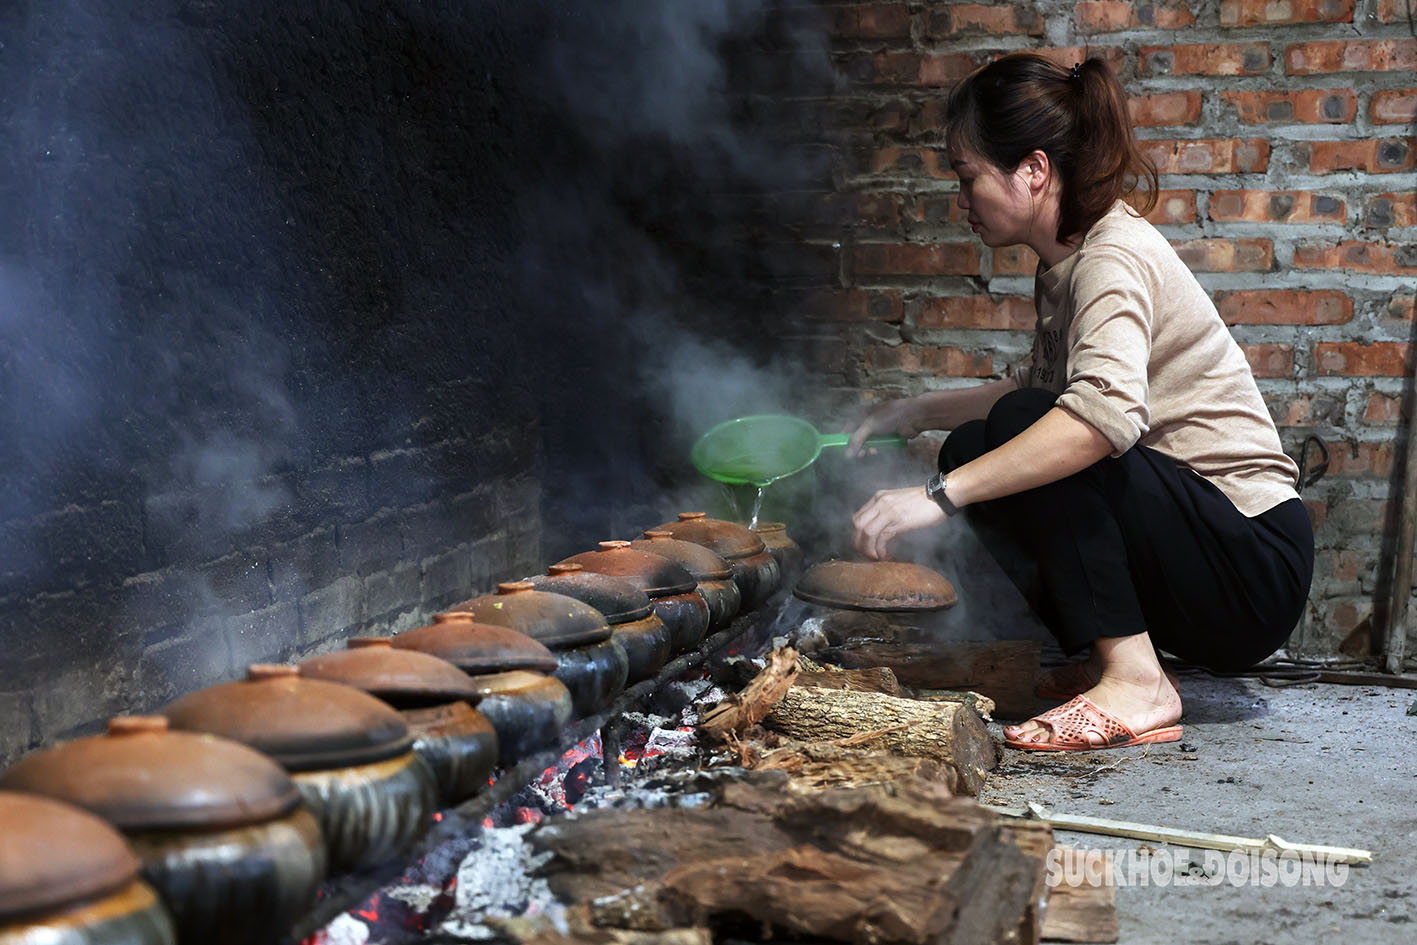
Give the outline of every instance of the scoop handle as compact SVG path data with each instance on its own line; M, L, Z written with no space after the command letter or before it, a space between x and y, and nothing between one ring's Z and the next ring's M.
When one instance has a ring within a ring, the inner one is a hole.
M904 448L908 441L903 437L896 435L867 438L862 448ZM819 438L819 447L844 447L850 442L851 433L835 433L833 434L822 434Z

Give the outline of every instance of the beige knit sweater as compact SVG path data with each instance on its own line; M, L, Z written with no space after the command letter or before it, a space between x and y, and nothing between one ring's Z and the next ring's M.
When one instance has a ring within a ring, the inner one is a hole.
M1019 386L1043 388L1060 394L1058 404L1085 420L1109 439L1117 457L1138 442L1171 457L1216 484L1244 515L1252 517L1296 496L1297 466L1283 451L1277 431L1242 353L1206 293L1164 237L1119 200L1089 231L1075 253L1037 276L1035 292L1038 322L1032 354L1015 371Z

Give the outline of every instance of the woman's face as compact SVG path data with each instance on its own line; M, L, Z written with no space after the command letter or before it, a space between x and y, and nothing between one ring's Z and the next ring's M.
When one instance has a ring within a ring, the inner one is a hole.
M1012 172L1003 172L989 162L966 150L955 151L950 163L959 178L958 206L967 212L972 229L987 246L996 247L1027 242L1037 210L1026 178L1028 171L1026 162Z

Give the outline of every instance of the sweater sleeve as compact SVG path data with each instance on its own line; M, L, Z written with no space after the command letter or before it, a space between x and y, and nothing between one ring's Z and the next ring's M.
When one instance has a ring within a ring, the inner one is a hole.
M1096 428L1113 445L1113 457L1124 453L1149 432L1148 377L1154 307L1151 291L1138 260L1110 247L1101 247L1076 262L1070 285L1074 311L1068 337L1067 384L1057 403Z

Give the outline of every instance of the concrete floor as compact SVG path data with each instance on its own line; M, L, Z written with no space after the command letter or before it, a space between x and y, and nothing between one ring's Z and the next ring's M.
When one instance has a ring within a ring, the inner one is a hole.
M1373 852L1373 865L1349 869L1342 885L1126 886L1116 890L1122 945L1176 942L1247 945L1258 943L1417 943L1417 718L1406 714L1417 690L1313 684L1276 689L1253 679L1220 679L1194 672L1181 675L1185 732L1183 742L1086 753L1034 753L1005 749L979 800L1013 808L1034 800L1055 812L1143 822L1225 834L1262 837L1270 832L1288 841L1364 848ZM1144 842L1060 831L1057 838L1075 848L1134 852Z

